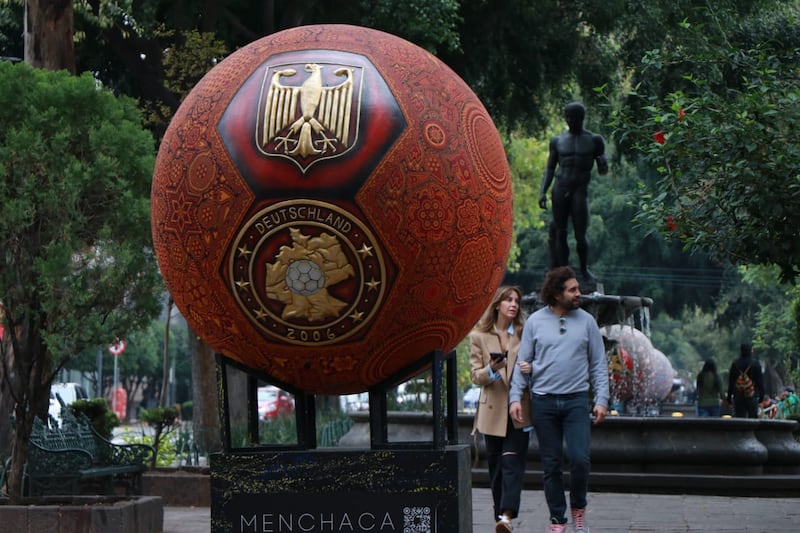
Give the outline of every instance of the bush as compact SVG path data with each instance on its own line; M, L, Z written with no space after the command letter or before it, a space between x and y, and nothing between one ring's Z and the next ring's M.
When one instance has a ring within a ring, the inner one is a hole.
M156 454L151 466L171 465L175 458L175 446L171 439L163 438L180 426L180 415L177 407L170 406L168 407L157 407L150 409L143 409L140 413L140 421L148 425L153 428L153 435L150 444L155 448ZM151 438L145 435L145 439Z
M184 421L191 421L193 417L193 401L186 401L181 404L181 419Z
M78 400L67 406L75 415L82 414L88 418L97 433L106 439L111 440L114 428L120 426L120 420L110 408L108 402L105 398L95 398L87 400Z

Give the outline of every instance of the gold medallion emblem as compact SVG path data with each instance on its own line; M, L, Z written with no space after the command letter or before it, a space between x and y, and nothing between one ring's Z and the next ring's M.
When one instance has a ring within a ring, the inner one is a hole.
M245 224L234 242L234 248L229 265L232 289L240 306L263 332L293 344L322 345L340 341L353 335L370 322L384 296L386 275L383 257L371 232L347 211L335 205L315 200L292 200L276 204L258 212Z

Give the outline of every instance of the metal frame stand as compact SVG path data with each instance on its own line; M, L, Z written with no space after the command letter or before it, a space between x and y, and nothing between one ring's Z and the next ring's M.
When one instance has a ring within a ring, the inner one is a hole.
M404 368L383 382L369 389L370 427L370 449L399 449L406 448L443 450L448 445L458 443L456 351L445 352L438 349L427 354L411 365ZM308 450L317 448L316 429L316 409L315 396L299 390L268 375L254 371L220 354L216 354L222 444L225 453L252 452L260 448L268 450ZM432 370L432 408L433 418L432 437L430 441L399 442L388 442L388 391L428 369ZM257 403L257 389L259 380L276 386L294 395L297 438L297 444L263 444L259 442ZM233 446L231 440L230 413L230 401L228 387L228 367L235 368L247 374L247 386L248 440L253 446L244 448Z

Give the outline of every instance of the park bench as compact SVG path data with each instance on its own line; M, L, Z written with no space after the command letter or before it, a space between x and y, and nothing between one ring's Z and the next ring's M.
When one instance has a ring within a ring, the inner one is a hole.
M100 494L112 494L118 485L123 486L128 494L141 494L141 476L151 462L154 451L151 446L143 444L115 444L99 435L85 416L81 414L75 415L68 409L64 409L61 426L49 425L39 418L35 419L31 435L27 462L25 466L24 481L31 496L91 493Z

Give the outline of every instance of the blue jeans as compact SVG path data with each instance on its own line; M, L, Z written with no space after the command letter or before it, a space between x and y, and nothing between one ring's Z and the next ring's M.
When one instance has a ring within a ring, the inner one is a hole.
M566 440L566 452L570 467L570 506L574 509L582 509L586 507L590 466L590 447L591 425L589 399L588 392L563 395L532 395L532 421L538 440L543 472L544 491L552 523L566 524L566 500L564 489L562 470L563 464L563 444Z
M697 417L720 417L721 414L721 410L720 406L701 406L697 405Z

